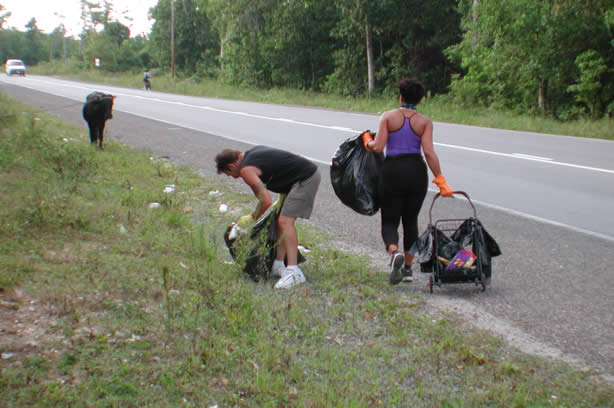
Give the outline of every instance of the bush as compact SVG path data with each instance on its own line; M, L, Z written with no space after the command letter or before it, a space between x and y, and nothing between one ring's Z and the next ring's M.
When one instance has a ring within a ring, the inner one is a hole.
M603 75L608 69L604 60L596 50L588 50L578 56L575 61L580 72L580 76L577 83L568 87L568 91L574 93L576 101L585 105L587 108L591 117L596 118L602 117L603 113L603 100L606 96L603 93L603 89L601 79Z

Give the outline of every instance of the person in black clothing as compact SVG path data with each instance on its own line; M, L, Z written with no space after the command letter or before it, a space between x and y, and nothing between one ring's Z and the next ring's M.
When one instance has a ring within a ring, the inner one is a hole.
M391 265L390 284L414 281L411 267L414 257L408 252L418 236L418 216L427 192L428 179L427 164L434 177L433 181L440 189L440 194L444 197L452 197L453 193L442 172L438 156L435 151L433 140L433 123L429 118L418 112L416 107L425 94L425 89L419 81L406 79L399 82L399 96L400 108L391 110L382 114L375 140L365 143L366 149L380 153L385 150L386 157L379 177L378 196L381 212L381 233L387 251L391 256ZM400 250L398 229L400 221L403 226L403 251Z
M264 146L257 146L245 152L229 149L224 150L216 156L217 172L236 178L242 178L250 187L259 201L254 213L239 218L238 225L248 225L258 219L273 203L270 191L286 195L278 220L278 224L281 241L278 246L271 276L279 278L274 287L278 289L288 288L306 281L305 276L298 266L298 239L295 223L297 217L308 219L312 212L316 194L320 183L320 172L314 163L303 157L286 151Z

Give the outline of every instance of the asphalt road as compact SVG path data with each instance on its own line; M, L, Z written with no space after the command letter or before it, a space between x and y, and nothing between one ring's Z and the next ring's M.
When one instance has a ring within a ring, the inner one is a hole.
M496 130L436 123L435 141L445 174L453 188L467 191L476 204L479 219L501 246L504 255L494 259L492 284L483 294L472 285L447 285L428 294L426 275L420 274L413 284L395 287L398 292L422 293L433 304L455 310L477 325L491 329L522 349L571 361L597 369L610 379L614 379L614 297L611 293L614 288L614 216L614 142ZM117 95L113 120L108 122L105 136L197 168L204 177L216 177L248 192L240 182L215 174L214 157L223 147L246 149L255 143L277 145L315 159L321 166L323 178L311 223L330 233L338 247L372 256L383 279L387 279L384 248L379 235L379 217L360 216L341 204L332 191L326 165L340 142L358 131L377 127L377 116L316 109L188 97L56 80L42 77L14 78L0 77L0 90L25 103L39 107L87 130L81 115L81 102L90 91L100 89ZM464 200L437 200L434 218L468 217L470 209ZM430 191L419 220L422 230L428 222L428 211L433 195Z

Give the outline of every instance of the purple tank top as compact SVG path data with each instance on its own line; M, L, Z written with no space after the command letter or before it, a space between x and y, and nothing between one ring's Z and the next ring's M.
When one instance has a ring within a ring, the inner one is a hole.
M410 122L410 118L406 117L402 127L396 131L389 133L386 149L386 156L389 157L405 154L410 154L421 153L421 138L411 129Z

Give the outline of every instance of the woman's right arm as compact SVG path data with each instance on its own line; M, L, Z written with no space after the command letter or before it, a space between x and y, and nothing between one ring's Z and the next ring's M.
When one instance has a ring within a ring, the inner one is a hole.
M424 126L423 131L421 137L421 143L423 152L427 163L435 178L436 177L441 174L440 162L436 153L434 149L433 140L433 124L431 120L427 118L424 118Z
M451 188L448 184L441 170L439 160L437 155L435 152L433 142L433 125L431 120L425 117L424 118L424 127L421 138L422 149L427 163L432 172L435 177L433 181L440 189L441 196L446 197L453 197L453 192Z

